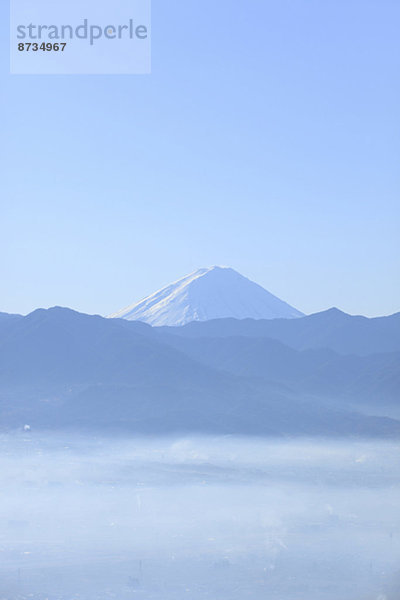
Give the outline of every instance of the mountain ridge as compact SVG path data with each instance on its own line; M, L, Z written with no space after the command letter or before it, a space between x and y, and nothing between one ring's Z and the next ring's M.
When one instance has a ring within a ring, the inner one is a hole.
M229 337L233 336L254 337L264 337L277 340L297 350L318 349L330 349L340 354L347 355L353 354L364 356L370 354L387 353L400 351L400 312L387 316L370 318L362 316L353 316L336 309L330 309L295 319L254 320L250 319L237 320L231 318L210 320L206 322L192 322L180 327L161 327L160 330L177 336L188 337Z
M36 428L89 428L97 430L122 430L140 433L169 433L173 432L232 433L258 435L327 435L400 436L400 422L389 418L364 415L318 396L305 394L292 385L302 361L307 360L307 375L318 374L319 362L314 368L306 355L279 346L285 363L287 357L292 363L279 379L274 381L275 371L263 372L263 362L276 355L274 344L262 342L260 352L257 339L255 348L259 359L253 370L253 341L249 339L247 363L242 358L243 346L240 341L231 346L230 340L211 342L214 347L174 348L171 338L162 329L141 323L84 314L60 307L47 310L40 309L16 321L0 337L0 424L2 429L30 424ZM352 377L353 366L346 368L347 359L343 356L345 377ZM219 359L204 365L204 352ZM331 384L325 370L322 379L327 390ZM322 357L322 365L326 358L336 360L331 352ZM390 378L393 371L390 361L386 363ZM237 364L243 364L244 372L237 374ZM380 402L380 389L377 381L376 397Z

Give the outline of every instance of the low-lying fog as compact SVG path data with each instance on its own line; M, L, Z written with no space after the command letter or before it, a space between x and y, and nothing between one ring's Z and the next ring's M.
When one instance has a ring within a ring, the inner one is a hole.
M48 436L32 431L0 437L0 600L69 600L138 599L177 600L184 599L237 600L399 600L400 596L400 477L399 444L378 442L272 441L226 438L144 439L116 440L79 436Z

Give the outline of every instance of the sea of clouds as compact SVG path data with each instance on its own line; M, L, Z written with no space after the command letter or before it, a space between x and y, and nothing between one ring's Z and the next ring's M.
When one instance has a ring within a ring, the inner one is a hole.
M371 441L271 440L225 437L115 439L73 434L54 435L31 431L0 436L0 600L100 600L104 598L154 600L244 600L397 600L400 596L400 444Z

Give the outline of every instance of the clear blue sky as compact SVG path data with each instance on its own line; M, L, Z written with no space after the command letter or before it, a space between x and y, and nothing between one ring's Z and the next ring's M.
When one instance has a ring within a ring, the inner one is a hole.
M26 313L40 306L64 305L90 313L109 313L202 266L228 264L308 314L335 305L348 312L374 316L400 310L400 130L400 3L396 0L153 0L153 72L151 76L15 76L8 75L8 12L4 2L1 9L1 130L0 311Z

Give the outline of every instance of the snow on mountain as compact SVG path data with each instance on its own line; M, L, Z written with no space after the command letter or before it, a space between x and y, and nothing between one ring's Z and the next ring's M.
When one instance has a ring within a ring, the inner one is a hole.
M165 287L140 301L129 306L109 316L109 318L123 318L129 320L139 320L154 326L180 326L192 321L205 321L213 319L232 317L238 319L250 318L255 319L296 318L303 316L301 312L270 293L262 287L248 279L229 267L214 266L200 269Z

